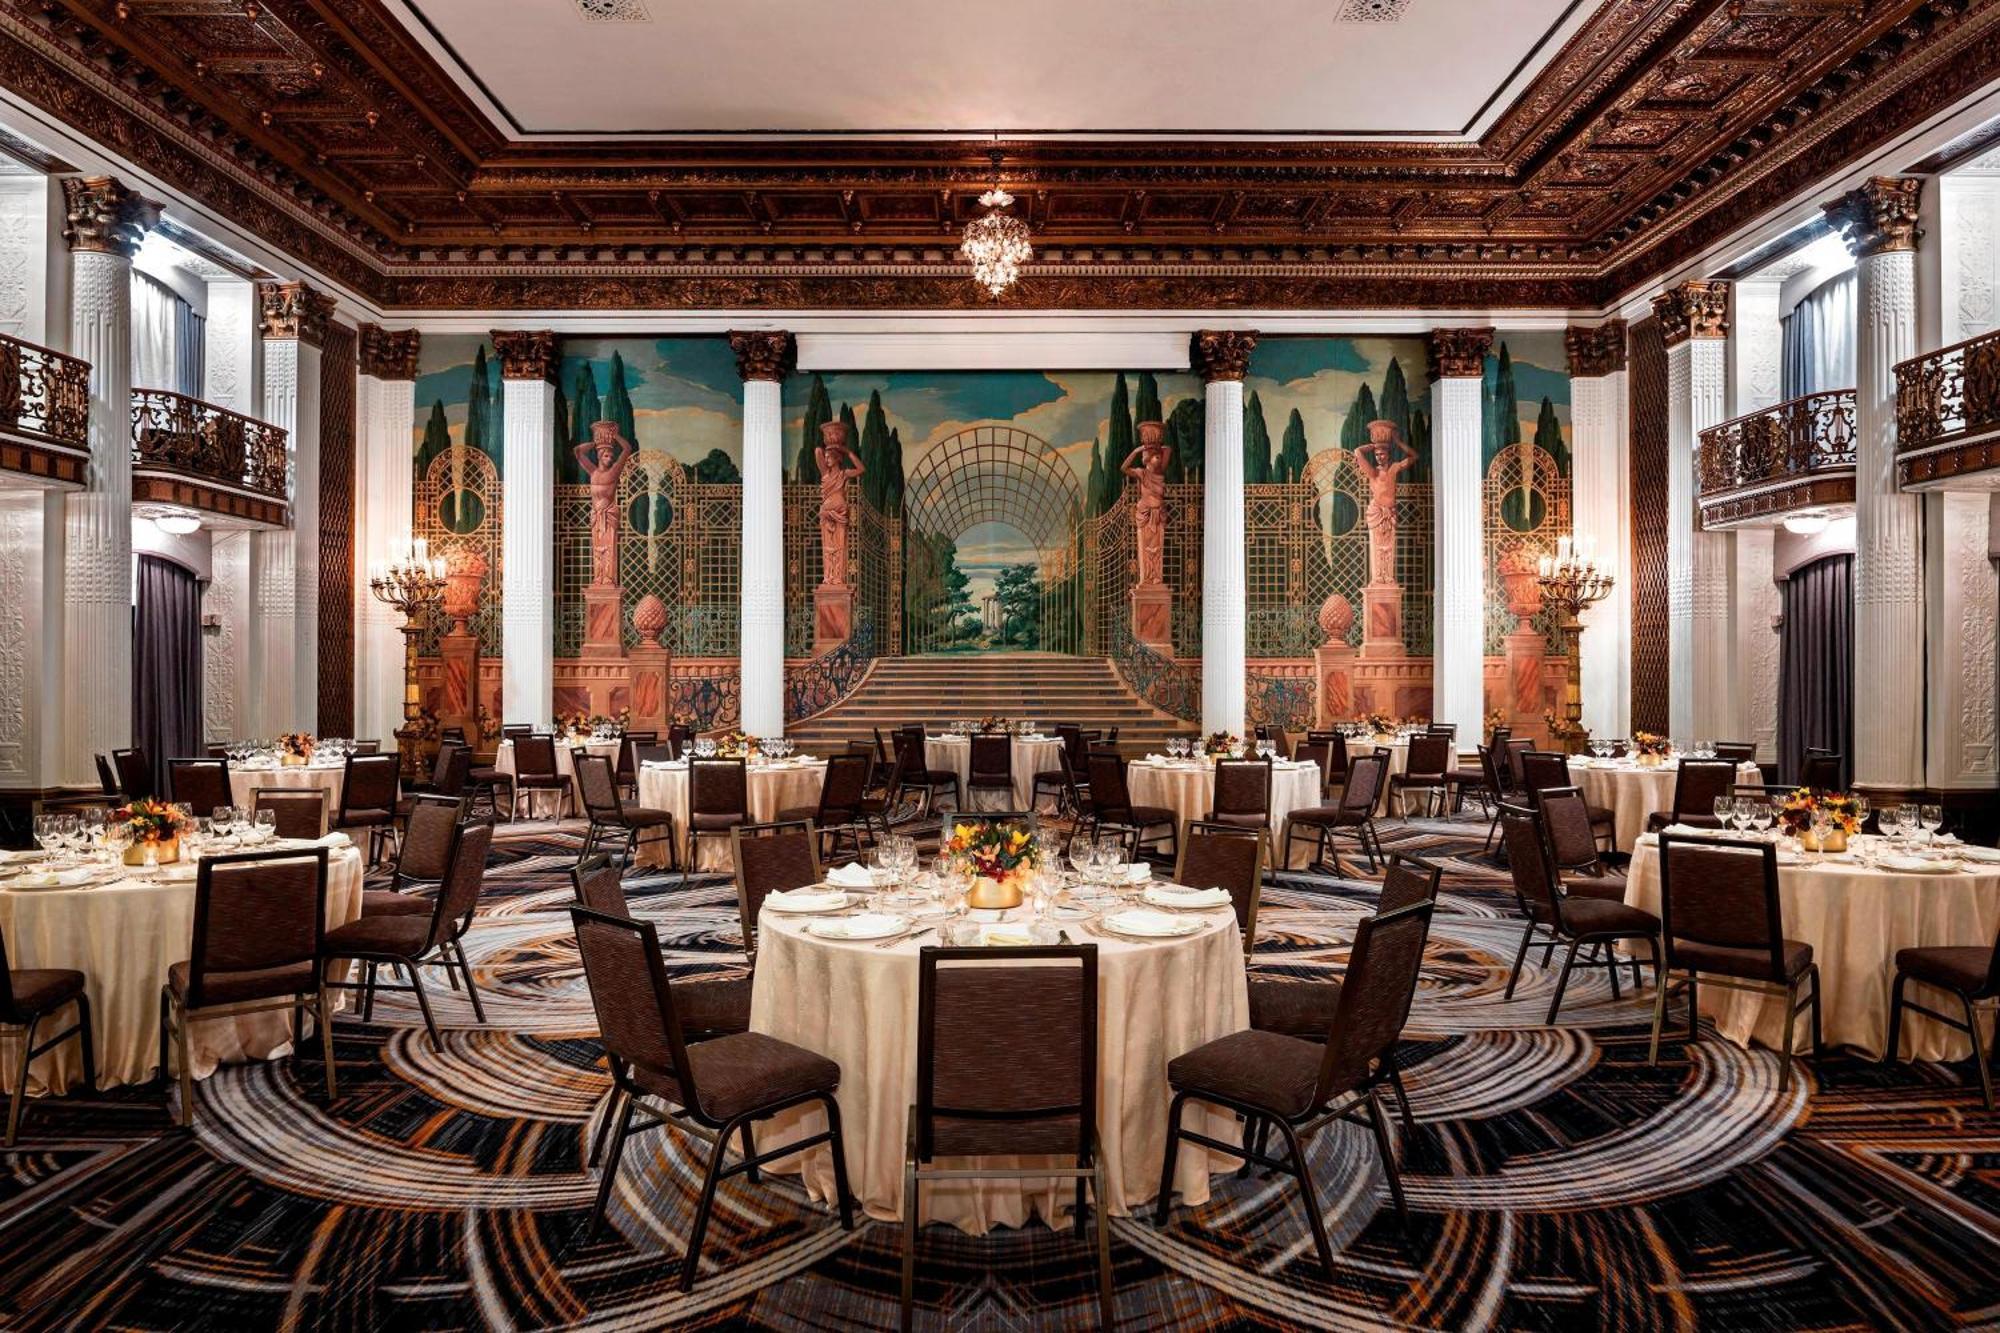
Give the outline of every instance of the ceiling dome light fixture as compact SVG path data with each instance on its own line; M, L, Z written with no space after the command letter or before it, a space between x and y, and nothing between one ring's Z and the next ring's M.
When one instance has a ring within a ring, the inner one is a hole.
M1005 210L1013 204L1014 198L999 184L999 171L1002 154L996 147L990 154L994 172L994 184L978 200L986 211L966 225L958 253L972 265L973 279L993 297L1001 296L1017 279L1020 266L1034 258L1028 228L1021 220Z
M175 536L183 536L190 535L200 530L202 526L201 520L193 514L174 512L167 512L155 515L153 522L160 531Z
M1820 534L1829 526L1830 516L1827 511L1820 509L1807 509L1786 515L1782 521L1785 530L1796 535L1808 536Z

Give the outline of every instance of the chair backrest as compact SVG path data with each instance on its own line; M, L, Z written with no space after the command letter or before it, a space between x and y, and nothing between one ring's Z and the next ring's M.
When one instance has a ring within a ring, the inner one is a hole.
M438 751L434 759L431 776L431 784L434 789L445 794L453 794L446 790L446 785L450 778L456 752L470 749L461 742L449 740L441 740Z
M437 895L430 942L434 946L462 931L468 925L477 906L494 831L491 818L481 818L462 823L453 846L446 875Z
M1385 781L1390 760L1386 752L1378 749L1370 753L1356 756L1350 762L1346 782L1342 790L1338 804L1340 809L1354 813L1373 812Z
M381 741L377 739L355 739L355 752L365 754L377 754L381 752Z
M1328 768L1329 782L1344 781L1350 770L1350 756L1346 737L1336 731L1326 738L1329 746Z
M463 727L458 725L442 727L439 733L441 740L462 744L466 744L467 738ZM507 729L503 727L503 736Z
M453 744L450 748L449 762L442 777L435 782L436 794L456 796L465 792L469 786L473 755L469 746L462 744Z
M574 895L579 904L593 911L612 916L630 918L630 913L623 887L622 870L607 853L598 852L580 860L570 871Z
M1809 751L1803 761L1800 785L1814 790L1833 791L1842 788L1843 757L1835 752L1819 752Z
M1215 763L1212 810L1218 815L1269 815L1273 765L1266 759L1233 759L1223 758Z
M690 813L698 815L733 814L748 818L747 764L742 758L698 758L690 761Z
M695 732L692 726L680 724L673 724L668 727L667 742L671 759L685 756L695 737Z
M1100 813L1121 813L1129 810L1131 803L1126 781L1124 759L1116 752L1108 749L1092 748L1087 755L1088 784L1093 808Z
M1726 760L1684 759L1680 763L1675 782L1672 813L1677 816L1686 815L1712 816L1715 798L1729 796L1736 780L1737 764Z
M1188 823L1173 881L1188 888L1220 888L1228 891L1247 952L1253 947L1262 878L1264 839L1257 831L1234 825L1196 821Z
M674 758L673 747L669 744L639 744L633 747L635 765L640 766L649 763L670 761Z
M290 851L241 853L203 857L198 861L186 1004L191 1010L207 1007L209 982L218 975L317 965L325 930L328 852L325 847Z
M1495 797L1501 796L1507 792L1506 776L1503 769L1502 751L1493 746L1481 745L1478 749L1479 760L1485 783Z
M466 818L470 803L470 796L446 796L426 793L413 796L396 865L396 877L399 882L440 882L448 873L460 823Z
M534 733L534 728L532 724L504 724L501 729L501 735L503 739L517 739ZM461 739L463 734L461 730Z
M1331 779L1330 763L1331 745L1329 741L1307 739L1298 743L1291 756L1295 762L1310 762L1319 769L1317 791L1325 791Z
M740 825L730 831L741 928L746 951L754 951L755 930L763 902L770 893L788 891L822 882L823 874L818 855L818 837L813 824L804 820Z
M1002 963L992 949L923 948L919 953L916 1156L926 1162L938 1156L1059 1155L1089 1162L1096 1128L1097 1052L1097 945L1009 948Z
M149 797L154 794L154 783L150 759L144 748L115 749L112 753L112 760L123 796L129 801Z
M1743 840L1686 839L1664 834L1659 838L1660 874L1660 914L1668 967L1675 967L1680 946L1691 943L1752 951L1755 961L1745 974L1769 981L1784 980L1782 908L1774 843Z
M1273 753L1280 756L1290 755L1292 742L1287 730L1281 726L1272 726L1260 728L1260 739L1268 740L1274 746Z
M1005 735L980 734L971 737L969 747L969 773L972 778L992 780L1012 779L1012 739Z
M274 815L274 832L279 838L316 839L326 836L329 811L329 793L322 788L254 788L252 794L252 810L271 810Z
M1510 790L1518 790L1523 786L1524 776L1523 756L1535 747L1532 738L1510 738L1505 743L1503 754L1503 770Z
M398 775L399 762L397 756L349 754L345 761L341 804L343 824L349 816L378 811L393 814L397 803Z
M1062 742L1062 758L1067 771L1073 779L1085 773L1087 765L1088 744L1079 723L1062 722L1056 725L1056 734Z
M1486 742L1486 748L1490 749L1497 753L1502 750L1511 737L1511 727L1504 725L1495 725L1491 730Z
M552 778L558 775L554 737L550 734L542 733L519 734L512 738L515 775L521 778Z
M1427 733L1409 739L1406 772L1407 777L1440 777L1451 765L1453 742L1451 736Z
M1358 923L1315 1090L1315 1105L1324 1105L1330 1098L1360 1086L1368 1079L1376 1063L1387 1058L1398 1042L1421 978L1423 958L1435 900L1426 899L1376 914Z
M1541 792L1547 789L1574 786L1569 773L1566 756L1558 751L1526 750L1519 755L1520 769L1520 789L1531 805L1537 801Z
M656 744L658 740L658 730L627 730L621 738L616 769L616 774L621 783L630 781L636 776L637 762L634 754L636 746Z
M1595 831L1591 825L1588 805L1580 789L1573 787L1550 787L1539 792L1537 803L1546 831L1549 850L1554 864L1560 871L1582 871L1594 875L1602 874Z
M207 815L216 808L233 805L233 798L227 770L227 761L222 759L189 758L169 760L169 785L174 801L186 804L196 816Z
M118 778L107 756L98 752L94 757L97 772L103 796L118 798L121 794Z
M1386 914L1418 902L1434 902L1441 882L1441 867L1423 859L1399 852L1389 854L1387 870L1378 896L1377 914Z
M1717 741L1713 747L1717 758L1728 760L1735 763L1756 762L1756 744L1748 742L1725 742Z
M613 767L608 757L579 750L572 755L572 762L578 793L587 817L598 821L617 822L623 820L622 808Z
M1564 930L1561 897L1537 809L1503 802L1498 807L1498 820L1501 827L1502 841L1520 908L1524 916L1551 926L1560 933Z
M822 827L853 822L857 819L866 796L872 772L873 760L869 753L849 752L829 755L822 779L818 807L818 822Z
M654 924L574 906L571 910L579 952L602 1041L615 1066L648 1071L665 1087L675 1092L668 1099L685 1109L695 1109L695 1084Z

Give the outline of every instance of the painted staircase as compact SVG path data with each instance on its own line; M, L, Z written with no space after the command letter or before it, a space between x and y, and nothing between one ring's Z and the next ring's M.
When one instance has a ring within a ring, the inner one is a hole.
M1148 705L1127 688L1108 659L1040 653L993 653L976 655L880 658L863 684L834 708L785 729L805 750L828 753L850 740L870 740L876 727L886 735L893 727L917 721L937 730L954 721L991 715L1035 721L1048 728L1061 721L1076 721L1088 728L1120 728L1120 747L1130 754L1158 748L1168 736L1194 732L1198 724L1177 719Z

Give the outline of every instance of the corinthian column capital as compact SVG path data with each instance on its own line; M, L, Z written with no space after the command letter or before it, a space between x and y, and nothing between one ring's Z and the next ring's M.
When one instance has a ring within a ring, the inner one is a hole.
M1915 177L1875 177L1821 207L1830 221L1844 232L1845 243L1857 259L1889 252L1914 250L1922 234L1917 223L1922 180Z
M1257 344L1259 335L1252 330L1200 330L1193 336L1191 354L1194 367L1206 382L1225 380L1241 381L1246 375L1250 354Z
M132 191L113 176L73 177L62 178L66 214L63 236L72 251L107 253L130 258L140 245L146 232L159 222L161 206Z
M744 380L782 381L791 365L794 351L793 338L788 332L773 330L729 331L728 338L736 357L740 377Z

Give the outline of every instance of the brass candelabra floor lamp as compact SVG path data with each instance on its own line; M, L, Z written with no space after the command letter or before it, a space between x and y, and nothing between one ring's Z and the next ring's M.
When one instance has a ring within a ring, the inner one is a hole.
M1580 641L1582 611L1609 595L1615 583L1611 572L1577 547L1569 537L1563 537L1554 555L1545 555L1540 559L1537 580L1545 608L1556 611L1555 629L1567 662L1563 715L1549 717L1550 739L1560 743L1566 754L1582 753L1589 736L1582 723Z
M375 598L399 612L404 619L400 631L404 637L404 724L395 731L401 775L408 781L421 777L421 698L417 673L417 637L441 605L446 578L445 560L429 555L426 540L419 538L399 557L378 563L371 569L370 588Z

